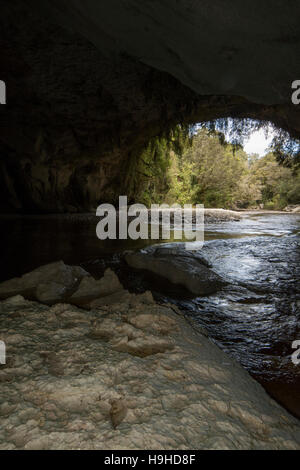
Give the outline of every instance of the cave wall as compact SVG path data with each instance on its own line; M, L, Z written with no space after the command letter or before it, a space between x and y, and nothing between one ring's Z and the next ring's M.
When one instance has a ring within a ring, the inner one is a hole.
M290 103L290 81L300 77L298 56L300 37L296 28L296 2L292 2L289 9L284 10L284 2L278 2L274 12L269 1L256 13L265 14L269 6L269 20L264 31L261 21L254 27L255 11L250 7L247 23L235 1L227 3L225 18L219 16L225 5L215 1L212 9L207 2L92 1L16 0L9 2L1 0L0 37L1 52L0 77L7 84L7 105L0 107L0 212L69 212L93 210L102 201L114 202L121 192L126 193L123 182L129 160L143 149L150 138L180 122L190 123L225 116L267 119L288 130L295 136L300 136L300 120L298 108ZM258 41L264 46L258 50Z
M15 7L6 5L5 22L2 17L1 49L5 51L5 64L1 63L1 76L7 84L8 94L7 105L0 108L1 122L0 206L2 211L14 210L59 212L64 211L89 210L97 207L99 201L115 199L122 183L122 176L131 153L143 147L148 138L159 133L161 126L184 116L193 104L196 95L167 74L163 74L120 52L109 56L103 54L90 42L76 33L61 28L37 13L32 12L23 2L15 2ZM22 17L22 23L15 20Z

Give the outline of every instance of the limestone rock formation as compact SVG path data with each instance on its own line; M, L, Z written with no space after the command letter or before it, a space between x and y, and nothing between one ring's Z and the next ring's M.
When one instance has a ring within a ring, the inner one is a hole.
M284 211L295 213L299 213L300 211L300 206L298 205L289 205L284 208Z
M63 261L59 261L38 268L31 272L26 274L19 278L16 278L0 283L0 298L5 299L14 296L19 295L38 300L44 303L55 303L69 296L74 290L82 279L89 275L83 268L76 266L67 266Z
M0 302L0 340L5 341L7 348L7 365L0 365L0 449L107 449L159 449L300 449L300 423L270 398L259 384L252 379L247 372L225 354L180 313L176 314L170 306L156 304L149 293L142 295L133 295L115 304L87 311L68 304L57 304L51 307L17 297Z
M41 267L18 278L16 278L0 283L0 299L6 299L13 297L13 302L18 303L23 295L26 299L35 300L45 304L52 305L58 302L68 302L74 305L81 306L87 309L91 309L103 307L129 301L133 304L135 296L124 289L117 276L110 268L106 269L102 277L98 280L94 279L91 275L82 268L78 266L68 266L62 261L58 261ZM146 292L139 296L146 303L153 304L153 298L151 292Z
M228 210L222 209L209 209L205 208L204 213L205 219L205 223L213 223L223 221L237 221L241 220L241 214L237 211Z
M201 2L167 0L163 2L102 0L16 0L2 3L0 21L1 39L1 78L7 84L7 105L0 107L1 136L0 149L0 212L80 212L93 210L103 201L116 202L121 190L126 195L126 172L133 165L150 139L182 122L189 124L221 117L251 118L269 120L298 138L300 134L299 107L291 103L291 82L300 77L298 20L299 6L298 2L252 0L224 2L217 0L213 5L207 0Z
M89 302L88 304L90 308L98 308L98 307L110 305L128 300L130 296L130 294L127 290L123 289L124 290L118 290L115 292L96 299Z
M78 266L68 266L62 261L58 261L41 267L18 278L13 279L0 283L0 299L6 299L13 296L23 295L26 299L34 299L49 305L62 301L68 301L73 304L88 307L92 304L95 306L109 304L119 301L121 298L125 298L128 293L124 290L117 276L111 269L107 269L100 280L96 280L91 276L82 268Z
M109 296L123 290L123 287L115 273L111 269L107 269L105 272L103 277L99 280L95 280L92 276L83 277L78 287L74 293L69 299L69 302L78 305L82 305L86 304L91 301L102 297Z
M208 267L208 262L199 255L194 253L192 255L180 245L172 244L166 246L152 247L136 252L126 252L125 259L128 265L135 269L142 269L150 272L162 277L175 284L183 286L192 293L196 295L208 295L216 292L226 285L226 282L217 274Z

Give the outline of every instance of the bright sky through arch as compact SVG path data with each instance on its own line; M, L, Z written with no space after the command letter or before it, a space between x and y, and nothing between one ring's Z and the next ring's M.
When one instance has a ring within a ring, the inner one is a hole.
M263 129L259 129L261 130L255 131L250 135L248 139L245 139L244 145L244 149L247 154L258 154L259 156L263 156L267 153L268 149L273 137L273 133L270 129L267 137L266 137Z

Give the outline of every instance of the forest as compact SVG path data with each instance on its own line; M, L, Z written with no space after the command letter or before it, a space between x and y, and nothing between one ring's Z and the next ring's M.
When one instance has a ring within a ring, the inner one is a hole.
M147 205L154 203L204 204L206 207L238 209L249 209L262 208L270 210L280 210L289 205L296 205L300 203L300 170L299 165L286 165L279 161L276 152L270 150L265 156L261 157L255 154L247 155L242 146L227 142L222 132L201 127L191 136L178 127L171 135L153 139L140 156L135 156L131 163L128 174L127 186L129 198Z

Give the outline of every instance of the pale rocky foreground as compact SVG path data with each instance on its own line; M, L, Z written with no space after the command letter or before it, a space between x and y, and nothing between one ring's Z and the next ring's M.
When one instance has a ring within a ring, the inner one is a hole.
M104 296L101 306L87 311L76 306L62 303L48 306L16 296L0 303L0 339L6 341L8 356L6 366L0 366L0 449L272 449L300 449L300 423L266 395L262 387L206 337L204 332L187 322L175 307L158 305L149 292L138 296L127 293L119 297L109 295L106 306Z

